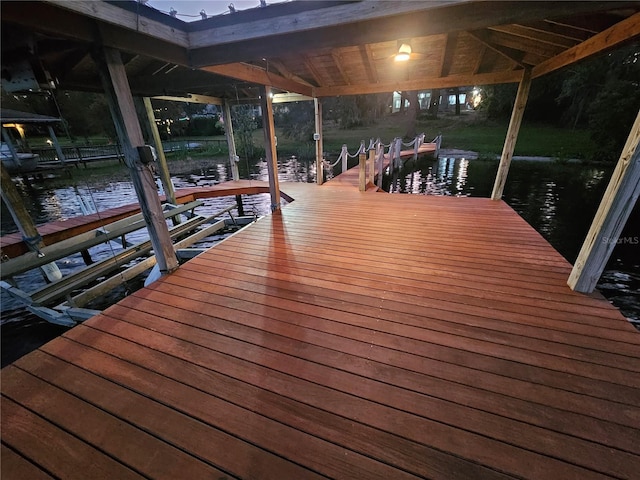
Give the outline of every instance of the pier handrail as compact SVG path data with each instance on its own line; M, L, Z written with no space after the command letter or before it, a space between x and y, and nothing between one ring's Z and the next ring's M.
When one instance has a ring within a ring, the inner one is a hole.
M341 152L336 161L332 163L325 159L325 167L332 169L341 162L342 172L346 172L348 168L348 159L367 155L367 159L365 163L369 164L368 168L370 169L369 178L375 177L375 172L378 172L377 186L381 188L382 184L382 177L381 173L383 169L385 156L389 159L389 165L393 168L399 168L402 164L401 154L403 146L414 146L413 158L416 159L419 153L419 149L424 143L425 134L421 133L408 143L403 142L401 137L396 137L387 144L382 143L380 138L374 139L370 138L367 147L365 140L361 140L358 150L354 154L349 153L347 144L343 144L341 148ZM438 152L441 139L441 135L437 135L432 143L436 143ZM372 150L375 153L369 154Z

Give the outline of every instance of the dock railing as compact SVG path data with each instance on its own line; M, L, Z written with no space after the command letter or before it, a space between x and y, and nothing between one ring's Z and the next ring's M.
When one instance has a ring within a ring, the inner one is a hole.
M421 147L424 143L425 134L421 133L408 143L404 143L400 137L396 137L387 144L382 143L380 138L375 139L371 138L368 145L362 140L358 149L354 154L349 153L347 144L342 145L340 154L335 162L331 163L325 160L325 166L330 171L339 164L341 164L341 174L350 169L348 163L350 158L358 158L358 164L360 168L359 179L359 190L365 191L368 183L382 189L382 174L387 167L394 170L402 167L402 155L403 147L413 147L412 159L417 159ZM440 134L431 142L436 144L436 152L439 151L441 139Z
M39 159L38 164L42 166L61 164L67 164L76 165L80 163L86 166L86 164L93 161L114 159L123 160L123 153L122 149L118 143L111 143L113 144L61 146L62 159L55 147L32 148L32 153L39 155ZM219 151L223 151L223 147L226 147L226 141L219 139L183 139L163 142L163 149L165 153L190 152L197 152L214 148Z

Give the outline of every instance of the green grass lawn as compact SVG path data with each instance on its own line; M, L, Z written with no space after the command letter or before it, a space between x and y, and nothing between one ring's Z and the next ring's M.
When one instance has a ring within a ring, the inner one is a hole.
M458 117L451 115L442 115L436 120L418 120L417 131L425 133L428 142L439 134L443 135L442 148L451 148L475 151L482 155L501 154L509 121L499 122L486 122L474 112L468 112ZM587 131L558 128L554 126L531 123L523 123L520 130L514 154L526 156L544 156L562 159L573 158L589 158L594 149L594 145ZM347 144L350 152L356 150L361 140L368 142L370 138L379 138L387 144L395 137L404 135L406 121L403 117L395 115L374 125L343 130L333 126L324 126L324 151L338 155L342 144ZM293 153L301 146L280 134L278 138L279 149ZM261 129L255 133L256 144L262 145L264 140Z
M438 119L419 119L416 130L425 133L428 142L439 134L443 135L442 147L475 151L482 155L497 155L501 153L509 121L493 122L485 120L480 112L464 112L459 116L441 113ZM587 131L560 128L552 126L524 122L521 127L514 155L544 156L562 159L572 158L589 159L594 151L594 145ZM367 144L370 138L379 138L387 144L396 136L403 136L406 130L406 118L398 114L394 114L370 126L347 129L342 129L327 123L324 127L324 151L337 157L343 144L347 144L350 152L357 150L360 141L364 139ZM286 155L295 154L303 158L315 155L315 146L313 141L303 142L295 141L285 137L280 129L276 126L279 153ZM264 138L262 128L253 132L254 145L264 147ZM107 139L103 137L92 137L89 141L93 144L107 144ZM35 147L45 143L46 137L30 139L31 145ZM198 137L204 139L224 139L224 135L213 137ZM62 136L59 142L64 145L71 143ZM77 144L84 144L84 139L78 139ZM202 153L210 156L213 151Z

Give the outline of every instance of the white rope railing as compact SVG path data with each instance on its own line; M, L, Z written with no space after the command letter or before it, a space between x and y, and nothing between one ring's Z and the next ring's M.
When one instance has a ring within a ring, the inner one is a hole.
M368 164L369 172L368 179L374 179L376 170L378 174L377 183L378 187L382 188L382 173L386 157L389 161L389 168L392 170L402 167L402 147L413 147L413 159L417 159L420 149L424 145L425 134L421 133L408 143L403 142L401 137L396 137L387 144L382 143L379 138L376 139L370 138L367 146L364 139L361 141L358 149L354 154L349 153L346 143L342 145L341 152L336 161L332 163L325 159L324 164L330 171L340 163L342 168L342 172L346 172L348 168L348 160L351 158L356 158L363 154L367 155L366 164ZM442 139L441 135L437 135L431 143L436 143L436 155L438 155Z
M358 150L352 155L353 154L348 154L349 158L354 158L358 157L359 154L362 153L366 152L367 150L365 146L365 141L363 140L362 139Z

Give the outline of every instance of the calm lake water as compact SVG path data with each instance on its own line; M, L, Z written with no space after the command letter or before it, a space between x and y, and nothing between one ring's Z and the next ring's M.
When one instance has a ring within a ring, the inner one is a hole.
M574 261L611 175L612 167L540 162L513 161L504 194L505 201L536 229L570 262ZM427 158L406 162L404 169L383 179L385 189L393 193L489 197L491 192L498 162L460 158ZM77 187L49 188L45 180L34 187L19 185L31 214L38 224L73 217L81 214L79 196L96 206L98 211L137 202L131 182L111 182L106 180L89 185L78 183ZM640 210L637 205L597 288L632 321L640 322ZM3 293L2 298L2 366L63 332L65 328L48 324L20 308ZM204 160L193 171L172 177L176 188L211 185L231 178L227 162ZM281 181L315 182L315 162L292 157L279 161L279 177ZM243 196L245 214L262 216L271 212L269 195ZM266 161L239 162L240 177L267 181ZM231 205L235 198L205 199L205 205L196 209L199 214L210 215ZM31 272L18 277L18 283L25 291L34 290L45 284L39 274ZM94 247L90 252L95 260L107 258L121 247L111 244ZM75 270L84 264L79 254L57 263L64 274ZM142 286L140 282L129 282L106 300L107 304ZM1 234L17 230L3 204ZM196 246L211 247L224 236L208 238ZM147 240L145 232L126 236L132 242ZM104 308L106 304L92 307Z

